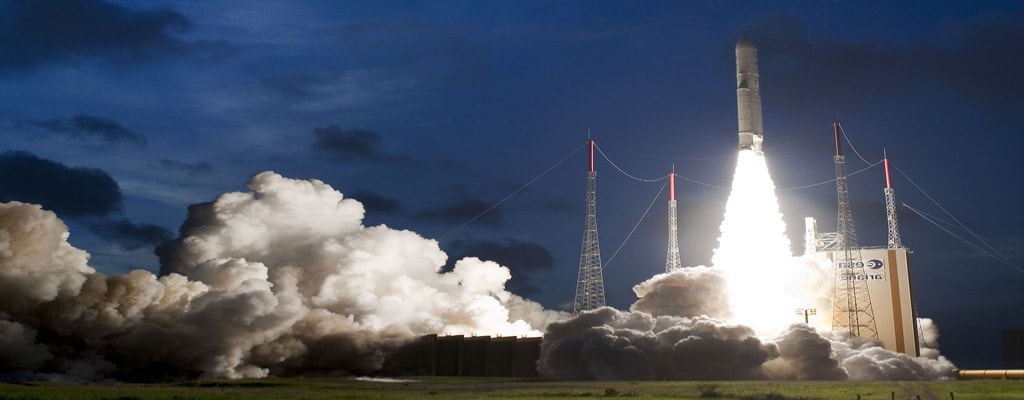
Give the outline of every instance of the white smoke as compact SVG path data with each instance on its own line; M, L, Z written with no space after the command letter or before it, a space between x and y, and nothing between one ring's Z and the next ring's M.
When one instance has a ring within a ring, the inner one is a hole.
M88 266L88 254L67 244L68 229L54 214L35 205L13 202L0 204L0 373L38 373L90 379L110 376L147 379L178 375L237 378L315 371L370 373L380 370L387 355L399 346L423 334L536 335L550 322L565 317L504 290L510 275L508 268L475 258L459 259L450 273L440 272L448 257L435 242L409 231L362 226L363 206L320 181L288 179L269 171L252 176L246 192L225 193L212 202L191 206L179 238L160 246L161 277L140 269L121 276L104 276Z
M728 299L720 295L705 295L722 285L720 270L704 267L689 267L658 275L633 288L640 297L628 313L606 308L584 312L570 319L550 324L544 337L538 371L549 378L574 380L687 379L710 380L733 379L812 380L894 380L947 379L955 366L935 351L923 348L921 357L913 357L887 350L877 341L852 337L845 332L822 331L802 323L791 324L776 335L762 337L752 328L728 319ZM935 334L933 325L924 325L926 337Z
M941 379L950 377L954 365L937 353L937 331L930 320L922 320L922 356L912 357L885 349L880 342L852 337L846 332L831 332L828 328L793 322L796 308L815 308L820 315L831 315L833 263L815 254L793 258L771 179L763 154L741 150L712 267L689 267L657 275L633 288L639 299L625 313L607 309L586 312L566 321L551 323L545 336L538 370L546 376L565 379L739 379L822 380Z

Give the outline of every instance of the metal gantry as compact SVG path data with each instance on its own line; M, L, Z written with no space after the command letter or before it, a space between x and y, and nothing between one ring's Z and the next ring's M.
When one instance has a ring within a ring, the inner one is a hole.
M584 232L581 250L578 278L572 313L577 314L583 311L596 309L606 305L603 281L603 274L598 235L596 204L596 173L594 169L594 141L590 139L590 167L587 173L586 211Z
M903 246L901 242L897 220L896 206L894 190L891 185L887 155L884 153L883 157L886 181L886 185L884 192L886 206L886 210L888 233L888 249L902 248Z
M835 160L838 206L838 218L833 261L835 266L835 284L833 308L833 330L840 328L847 328L852 336L865 337L877 339L878 335L867 281L869 277L865 269L865 265L861 258L853 223L848 190L847 175L845 171L845 157L842 153L840 143L839 123L834 124L836 144L836 153Z
M677 211L677 201L675 200L674 177L674 171L669 175L670 195L670 199L668 203L668 240L666 262L665 272L671 272L677 269L681 268L681 263L678 242Z

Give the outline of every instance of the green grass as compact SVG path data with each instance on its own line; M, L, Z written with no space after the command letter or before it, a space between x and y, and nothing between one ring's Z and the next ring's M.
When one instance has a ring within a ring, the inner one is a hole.
M532 379L423 377L411 382L385 382L352 380L341 378L273 378L257 380L207 380L162 384L124 384L112 383L60 384L48 383L0 384L0 400L71 399L143 400L228 399L439 399L605 399L609 398L644 399L794 400L851 400L890 399L895 391L896 399L907 399L913 393L927 400L926 390L941 400L950 399L950 391L956 400L1019 400L1024 398L1024 381L998 380L915 382L865 382L784 382L762 381L725 382L571 382L538 380Z

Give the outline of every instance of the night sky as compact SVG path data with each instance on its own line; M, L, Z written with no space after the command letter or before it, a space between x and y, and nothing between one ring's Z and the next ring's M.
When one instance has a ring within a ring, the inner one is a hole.
M903 243L912 250L911 273L918 314L937 321L942 352L961 368L1003 368L1000 331L1024 328L1024 74L1024 1L874 1L396 1L2 1L0 12L0 199L37 203L55 212L70 227L70 243L91 253L90 265L107 274L160 269L154 247L177 236L189 205L213 201L220 193L243 190L249 176L267 169L291 178L318 179L365 204L367 225L383 224L437 239L452 261L467 254L497 261L513 270L508 289L553 309L571 309L583 236L587 137L597 141L597 208L608 305L624 310L636 300L632 287L665 269L667 173L676 170L682 265L708 265L715 246L737 154L734 44L747 32L758 47L767 158L795 254L802 254L804 217L816 217L821 231L834 231L837 222L831 123L838 118L848 138L847 161L854 221L860 245L885 246L884 171L877 164L886 150L892 165Z

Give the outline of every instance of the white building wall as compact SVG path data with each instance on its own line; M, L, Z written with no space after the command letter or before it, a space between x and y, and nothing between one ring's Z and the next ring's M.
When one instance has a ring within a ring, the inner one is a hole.
M877 248L875 249L861 249L861 258L865 265L864 274L857 278L867 281L878 335L885 348L897 352L913 356L919 355L916 321L914 315L914 306L911 292L907 248L894 249ZM832 259L832 251L822 252L827 258Z

